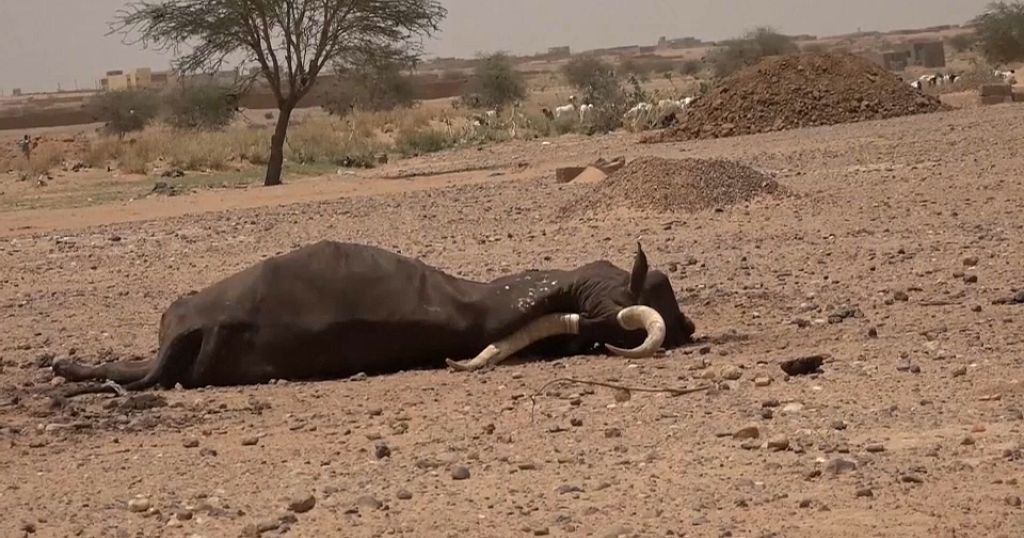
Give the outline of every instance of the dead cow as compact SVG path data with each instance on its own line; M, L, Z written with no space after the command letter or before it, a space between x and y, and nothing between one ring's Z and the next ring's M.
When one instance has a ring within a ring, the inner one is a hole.
M177 299L162 315L158 336L159 352L154 360L117 362L91 367L64 360L54 363L54 372L70 381L101 380L108 384L73 388L69 395L116 390L142 390L158 385L168 388L180 383L184 388L257 384L275 379L300 380L345 378L360 372L376 374L448 366L461 371L491 367L519 351L551 357L596 352L601 344L613 353L629 357L643 357L691 342L695 325L681 312L666 274L651 270L639 243L631 273L602 260L571 270L528 271L482 283L456 277L411 258L366 245L322 241L257 263L197 293Z

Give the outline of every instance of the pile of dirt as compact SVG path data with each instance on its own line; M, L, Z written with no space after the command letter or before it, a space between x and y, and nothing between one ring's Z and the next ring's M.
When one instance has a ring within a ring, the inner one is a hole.
M721 80L709 93L699 98L687 108L677 127L652 135L645 142L663 142L724 137L888 118L939 111L946 108L937 98L921 93L882 67L862 57L843 52L805 52L790 55L771 57Z
M778 193L782 188L774 179L754 169L739 163L723 159L669 159L657 157L641 157L631 162L564 208L562 213L567 215L624 208L662 212L697 211L722 208L750 201L761 195Z

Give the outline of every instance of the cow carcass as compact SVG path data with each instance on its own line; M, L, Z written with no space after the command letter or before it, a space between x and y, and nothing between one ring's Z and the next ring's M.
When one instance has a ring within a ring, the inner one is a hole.
M603 260L571 270L532 270L484 282L462 279L408 257L367 245L323 241L263 260L194 294L178 298L162 315L158 334L159 352L153 360L115 362L93 367L64 360L54 363L53 371L70 381L107 380L107 385L76 387L68 394L145 389L158 385L168 388L180 383L184 388L260 384L275 379L291 380L338 379L363 372L371 375L445 366L462 371L491 367L517 353L556 357L596 352L602 346L618 356L643 357L690 342L695 325L681 312L666 274L649 270L646 257L639 244L631 273Z

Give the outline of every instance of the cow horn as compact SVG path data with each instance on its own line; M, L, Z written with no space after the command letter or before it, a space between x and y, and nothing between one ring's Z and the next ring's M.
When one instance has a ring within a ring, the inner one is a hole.
M512 334L500 340L489 345L474 358L468 361L458 362L446 358L447 365L455 371L474 371L486 367L492 367L524 348L538 341L554 336L565 334L579 334L580 315L576 314L549 314L536 319Z
M620 311L617 317L620 325L623 329L632 330L645 329L647 333L645 341L638 347L631 349L622 349L606 344L608 350L617 355L629 358L643 358L651 356L660 348L665 338L666 330L664 319L656 310L647 306L631 306Z

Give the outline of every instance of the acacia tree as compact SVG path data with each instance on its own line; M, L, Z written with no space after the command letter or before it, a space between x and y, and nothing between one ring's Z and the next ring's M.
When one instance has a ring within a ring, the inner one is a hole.
M413 61L423 51L420 39L436 32L448 11L436 0L137 0L118 11L111 29L147 46L174 52L173 68L180 73L214 72L229 62L259 65L257 76L264 78L275 98L280 114L273 134L264 185L281 185L284 145L291 114L328 64L344 66L371 61Z
M1000 1L990 3L986 12L976 17L973 21L977 27L976 31L981 51L990 62L1001 64L1024 60L1024 2L1018 0L1011 2Z

